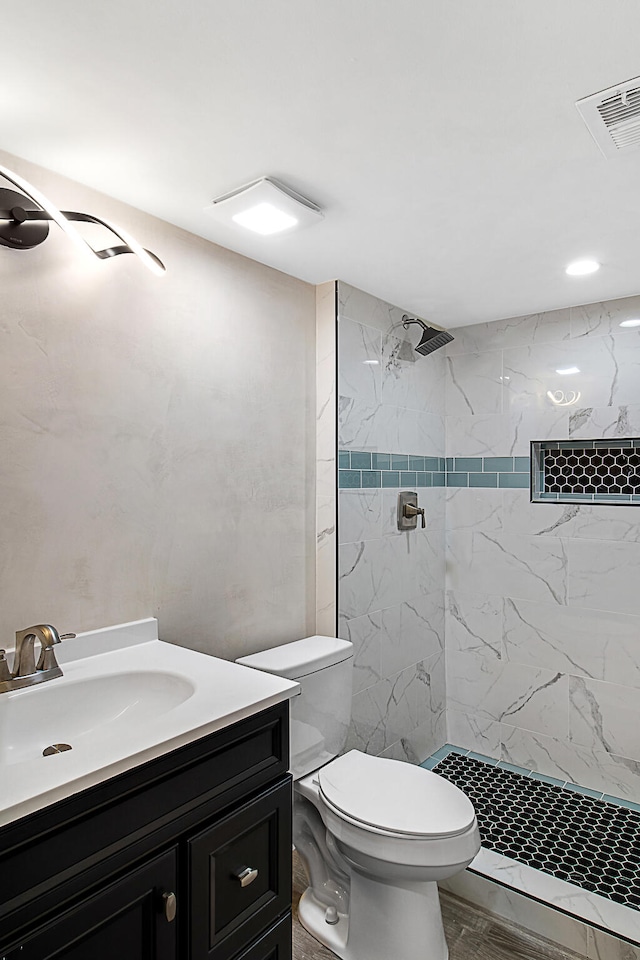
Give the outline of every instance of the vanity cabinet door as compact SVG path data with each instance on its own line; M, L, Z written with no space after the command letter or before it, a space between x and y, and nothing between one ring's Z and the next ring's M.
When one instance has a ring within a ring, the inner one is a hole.
M189 859L191 906L190 933L190 960L229 960L291 908L291 779L287 778L286 782L261 795L191 839L189 843Z
M292 922L290 914L284 918L237 958L237 960L292 960Z
M169 851L122 878L106 886L104 890L65 912L59 917L4 951L0 947L0 956L5 960L87 960L177 960L177 921L173 913L173 902L168 896L177 890L177 847Z

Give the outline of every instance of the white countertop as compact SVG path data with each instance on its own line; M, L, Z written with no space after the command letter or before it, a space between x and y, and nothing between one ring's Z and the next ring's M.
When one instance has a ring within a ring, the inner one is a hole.
M55 648L65 675L24 690L0 694L0 825L6 824L299 694L298 683L157 640L157 621L150 619L78 635ZM60 742L71 743L72 750L43 758L43 747Z

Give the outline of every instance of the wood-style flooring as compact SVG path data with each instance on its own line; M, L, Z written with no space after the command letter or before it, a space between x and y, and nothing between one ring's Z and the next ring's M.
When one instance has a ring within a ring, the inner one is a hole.
M581 960L579 955L561 948L557 945L483 911L442 890L440 894L446 939L449 946L450 960ZM307 885L305 871L298 857L294 852L294 915L293 960L336 960L335 955L313 938L300 924L297 915L297 905L301 894ZM416 953L416 960L429 960L427 953Z

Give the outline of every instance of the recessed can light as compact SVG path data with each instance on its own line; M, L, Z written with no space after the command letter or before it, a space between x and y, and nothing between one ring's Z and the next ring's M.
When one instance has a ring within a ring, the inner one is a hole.
M570 366L572 367L562 368L556 369L556 373L562 375L569 375L579 373L582 371L576 366Z
M566 268L566 274L572 276L583 276L588 275L597 271L600 269L600 265L597 261L590 259L572 261Z
M622 321L619 325L623 328L634 328L640 326L640 318L636 319L630 319Z

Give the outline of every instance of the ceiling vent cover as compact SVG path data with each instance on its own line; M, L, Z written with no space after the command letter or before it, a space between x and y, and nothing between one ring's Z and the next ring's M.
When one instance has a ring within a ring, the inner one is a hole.
M576 106L596 142L605 156L610 158L640 147L640 78L635 78L577 101Z

